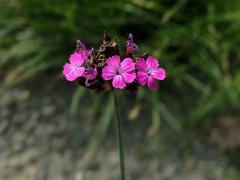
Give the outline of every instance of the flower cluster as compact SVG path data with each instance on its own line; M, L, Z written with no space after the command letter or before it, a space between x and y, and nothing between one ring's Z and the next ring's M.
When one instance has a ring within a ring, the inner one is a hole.
M114 88L119 89L136 89L139 85L143 86L147 85L151 90L155 90L157 87L157 80L164 80L166 76L166 72L164 68L159 67L159 63L157 59L152 56L148 56L146 53L141 56L136 56L135 53L138 49L138 46L133 42L133 38L132 34L129 34L127 43L126 44L126 54L123 56L120 55L117 43L113 39L112 41L106 32L104 34L104 39L98 51L94 52L93 49L87 50L85 46L82 42L78 40L76 49L74 53L70 55L69 62L64 65L63 70L63 74L68 81L77 81L81 85L92 89L99 90L110 90Z

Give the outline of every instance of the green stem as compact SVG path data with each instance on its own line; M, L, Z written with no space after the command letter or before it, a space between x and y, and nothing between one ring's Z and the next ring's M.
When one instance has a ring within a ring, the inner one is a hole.
M115 104L116 120L117 140L118 138L118 147L120 163L120 168L121 180L125 180L125 174L124 157L123 143L122 138L122 132L121 121L120 121L118 105L117 96L115 91L113 91L114 102Z

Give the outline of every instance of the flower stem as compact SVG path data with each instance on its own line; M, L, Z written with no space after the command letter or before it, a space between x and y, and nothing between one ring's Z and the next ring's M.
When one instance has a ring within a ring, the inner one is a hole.
M121 123L120 119L118 106L117 95L115 91L113 91L114 102L115 106L116 118L116 127L118 143L118 147L120 163L120 168L121 180L125 180L125 174L124 157L123 143L122 138L122 130Z

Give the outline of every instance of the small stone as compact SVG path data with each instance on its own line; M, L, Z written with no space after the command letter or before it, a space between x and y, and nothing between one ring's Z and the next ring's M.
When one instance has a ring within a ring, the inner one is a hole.
M0 114L2 118L6 118L10 116L11 114L11 113L10 109L6 107L7 108L2 108L0 112Z
M84 178L84 172L82 171L78 171L80 172L76 172L75 176L75 180L83 180Z
M0 128L0 133L1 135L4 134L4 133L6 130L8 126L8 120L4 119L2 121L1 119Z
M55 111L55 106L51 105L48 105L44 106L41 110L41 114L44 116L48 116L52 115Z
M20 91L17 95L17 100L19 101L23 101L29 99L30 95L31 95L30 91L26 90L22 90L24 91Z

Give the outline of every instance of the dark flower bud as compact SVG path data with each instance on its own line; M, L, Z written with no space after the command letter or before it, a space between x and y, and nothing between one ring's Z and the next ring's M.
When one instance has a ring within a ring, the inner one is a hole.
M142 56L142 58L146 60L148 57L149 56L147 52L145 52Z
M106 31L105 30L103 37L104 42L108 42L111 41L110 37Z
M138 46L133 42L133 35L130 33L129 32L127 44L127 49L126 47L127 51L127 54L132 54L133 52L138 50Z

